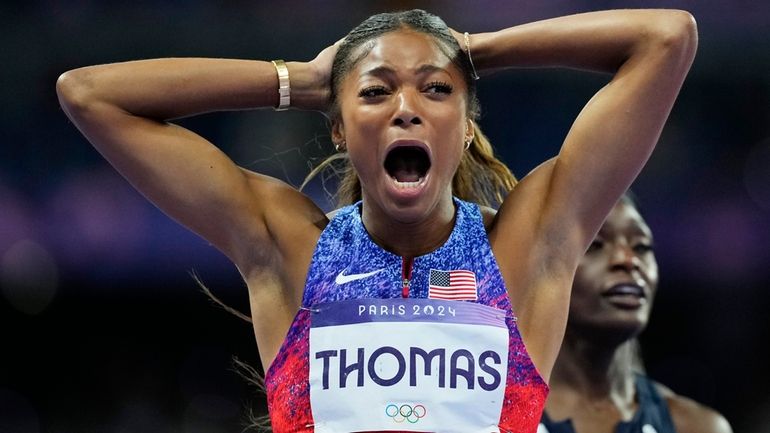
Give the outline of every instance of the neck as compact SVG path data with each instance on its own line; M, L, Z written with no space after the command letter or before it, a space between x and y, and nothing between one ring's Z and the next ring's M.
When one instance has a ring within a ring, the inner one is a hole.
M455 207L451 197L446 202L440 203L422 217L406 221L401 221L394 218L385 216L381 209L369 205L364 201L362 212L362 219L365 227L374 241L384 249L402 257L411 258L429 253L444 244L450 235L454 227L455 215Z
M564 390L569 394L576 395L589 400L611 400L619 407L626 407L634 404L635 389L634 382L634 340L630 339L618 344L600 343L573 335L568 332L565 338L552 374L551 383L553 390Z

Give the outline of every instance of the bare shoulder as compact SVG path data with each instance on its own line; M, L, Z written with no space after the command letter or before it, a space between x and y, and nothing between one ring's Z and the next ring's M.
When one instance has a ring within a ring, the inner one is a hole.
M684 396L676 394L670 389L661 384L655 383L656 387L667 403L677 432L682 433L732 433L732 429L729 423L723 415L709 407L704 405Z
M479 206L484 226L487 231L491 228L494 222L496 214L497 214L497 210L487 206L483 206Z
M496 254L503 262L516 263L522 259L518 255L523 251L527 251L527 256L536 262L537 266L532 267L533 262L526 265L528 269L545 269L542 265L552 261L557 258L546 256L550 254L561 254L565 249L551 247L555 245L564 246L564 240L558 240L554 239L556 231L542 225L543 221L543 213L547 200L551 176L554 170L555 158L542 163L523 178L508 195L499 210L489 231L490 235L490 241Z
M531 215L539 209L547 191L547 184L553 169L555 159L551 159L542 163L521 179L509 193L505 199L496 215L495 224L512 224L521 225L521 216Z
M244 236L244 243L257 238L274 244L280 256L289 257L301 257L308 256L308 251L312 251L322 231L328 222L326 215L310 198L289 184L274 178L243 169L244 174L247 178L250 188L256 192L255 197L262 197L268 205L264 209L264 214L266 233L253 233L249 236ZM245 262L253 264L272 262L252 255L260 253L261 248L257 248L261 242L255 242L242 248L251 252L245 258Z
M326 218L330 221L337 215L341 208L336 208L326 213Z
M268 201L273 206L269 206L268 212L277 212L288 211L295 214L290 220L296 222L305 222L310 221L322 231L328 221L323 211L306 195L287 183L278 179L248 170L242 169L252 189L258 189L267 194Z

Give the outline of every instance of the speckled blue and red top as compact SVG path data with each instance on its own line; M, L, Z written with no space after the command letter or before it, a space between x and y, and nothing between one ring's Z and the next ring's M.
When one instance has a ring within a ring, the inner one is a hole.
M360 215L361 203L341 208L322 233L313 256L305 286L302 304L274 361L266 373L265 381L267 392L268 406L274 433L314 432L310 400L309 369L309 348L310 310L315 304L353 299L376 298L398 298L404 295L402 258L384 250L373 242L363 225ZM502 433L535 433L544 407L548 387L533 365L521 338L502 277L488 241L480 210L477 205L455 199L456 211L455 227L444 245L427 255L416 257L412 262L408 297L426 298L428 294L428 277L430 269L469 269L475 273L478 287L478 300L455 302L476 302L505 311L509 335L508 371L499 428ZM362 273L381 268L386 269L364 280L351 281L343 285L335 284L335 277L343 271L349 274Z

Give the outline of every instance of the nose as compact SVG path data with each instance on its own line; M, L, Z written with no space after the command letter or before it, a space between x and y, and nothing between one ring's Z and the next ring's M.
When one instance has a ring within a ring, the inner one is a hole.
M626 270L626 271L639 270L641 264L640 259L636 253L633 250L631 246L625 243L616 244L612 252L610 264L611 268L618 268Z
M417 106L416 95L413 95L409 90L403 90L397 96L397 107L393 119L393 125L395 126L408 127L412 125L419 125L423 123L420 117L417 113Z

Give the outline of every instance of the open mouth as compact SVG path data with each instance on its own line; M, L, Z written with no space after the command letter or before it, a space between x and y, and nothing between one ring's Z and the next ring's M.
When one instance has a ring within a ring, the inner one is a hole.
M384 167L388 174L395 182L398 187L413 187L419 185L424 179L431 165L430 159L425 149L417 146L400 146L391 150L386 157Z

